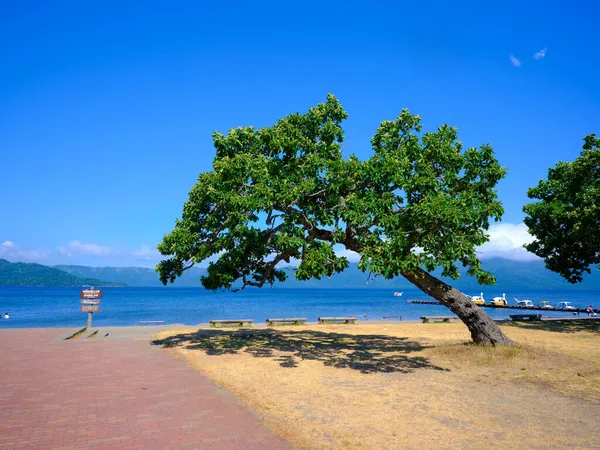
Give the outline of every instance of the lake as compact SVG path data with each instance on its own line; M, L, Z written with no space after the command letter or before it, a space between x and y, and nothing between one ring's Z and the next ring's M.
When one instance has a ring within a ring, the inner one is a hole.
M446 315L451 313L447 308L437 305L422 305L407 303L407 299L433 300L417 289L404 290L403 297L395 297L391 289L249 289L235 293L226 291L213 293L200 288L181 288L171 287L141 288L128 287L124 288L104 288L99 313L94 313L93 326L123 326L138 325L140 320L164 320L167 324L178 323L193 325L207 322L212 319L254 319L255 323L264 322L267 317L305 317L314 322L320 316L366 316L370 319L380 319L384 316L401 315L406 320L418 319L422 315ZM0 328L37 327L85 327L87 314L79 311L79 288L0 287L0 313L9 312L10 320L0 320ZM532 300L535 304L539 300L549 300L552 305L564 300L573 302L573 306L584 308L591 304L596 308L600 307L600 294L596 291L539 291L531 290L506 293L510 304L515 304L513 297ZM494 318L507 318L514 310L485 308L486 312ZM497 290L483 289L486 301L502 294ZM544 316L565 317L572 313L544 311ZM478 296L480 292L468 292Z

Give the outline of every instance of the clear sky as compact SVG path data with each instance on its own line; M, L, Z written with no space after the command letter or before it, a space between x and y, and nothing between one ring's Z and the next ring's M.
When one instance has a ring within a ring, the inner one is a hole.
M584 135L600 131L600 5L596 2L517 1L489 2L410 1L380 2L198 2L24 1L3 1L0 10L0 153L0 256L13 260L98 265L152 265L158 260L153 248L170 229L199 173L210 169L213 153L211 133L242 125L267 126L291 112L304 111L334 92L350 115L346 123L345 151L366 159L371 153L369 141L380 121L395 118L403 107L421 115L426 131L446 122L459 128L459 137L467 147L490 143L509 173L498 188L506 211L502 226L493 228L486 255L500 254L516 258L525 257L519 247L528 236L521 224L527 188L537 183L558 160L572 160L580 153Z

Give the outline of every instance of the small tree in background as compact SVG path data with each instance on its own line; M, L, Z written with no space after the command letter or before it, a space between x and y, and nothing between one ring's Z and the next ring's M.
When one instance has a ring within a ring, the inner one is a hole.
M544 259L548 269L558 273L572 284L582 281L584 273L590 273L590 266L600 263L600 141L593 133L584 138L583 150L580 156L572 162L560 162L553 168L549 168L547 180L541 180L537 186L529 189L527 193L529 198L537 200L524 206L523 210L528 216L523 220L536 240L525 246L527 250Z
M334 95L328 95L327 101L303 114L292 114L273 125L259 130L249 127L231 129L227 135L214 132L213 137L216 153L212 171L201 174L184 207L182 217L157 248L167 258L156 266L163 283L171 282L194 264L217 254L218 259L210 264L201 284L208 289L254 286L258 287L287 279L282 264L300 261L294 275L300 280L334 275L350 266L346 257L335 255L334 244L360 254L359 269L388 279L401 275L449 308L467 325L475 343L497 345L509 343L497 324L465 295L430 274L437 267L442 267L444 277L459 278L458 263L483 284L494 283L494 277L482 269L475 248L486 242L490 217L498 221L504 211L494 188L505 173L488 145L463 150L455 128L443 124L435 132L421 133L420 117L403 110L396 120L382 122L371 141L374 155L364 162L353 155L343 159L341 148L344 136L341 123L348 116Z

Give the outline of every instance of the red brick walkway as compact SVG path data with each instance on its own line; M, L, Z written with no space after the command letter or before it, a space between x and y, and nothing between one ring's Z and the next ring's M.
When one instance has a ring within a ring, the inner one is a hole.
M40 330L0 330L0 449L36 448L101 448L130 449L136 448L259 449L279 449L290 448L289 444L260 423L258 418L229 395L166 350L151 346L147 340L101 338L86 340L61 341L68 331Z

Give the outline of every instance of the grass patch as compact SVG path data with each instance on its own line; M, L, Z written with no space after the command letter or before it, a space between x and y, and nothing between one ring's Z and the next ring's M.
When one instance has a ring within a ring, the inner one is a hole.
M443 360L452 365L458 362L463 363L467 362L471 365L492 367L500 365L512 364L518 360L535 358L535 354L537 351L525 346L516 344L497 347L482 346L471 343L443 343L432 347L429 351L432 355Z
M166 339L162 344L162 348L173 348L177 346L177 345L174 341L170 339Z
M585 332L600 335L600 318L594 318L596 319L573 320L555 320L547 321L507 322L503 325L508 328L518 328L532 330L537 330L563 334L570 333L576 333Z
M88 327L85 327L81 329L72 334L64 339L65 340L75 339L79 337L84 333L86 332L87 328Z

